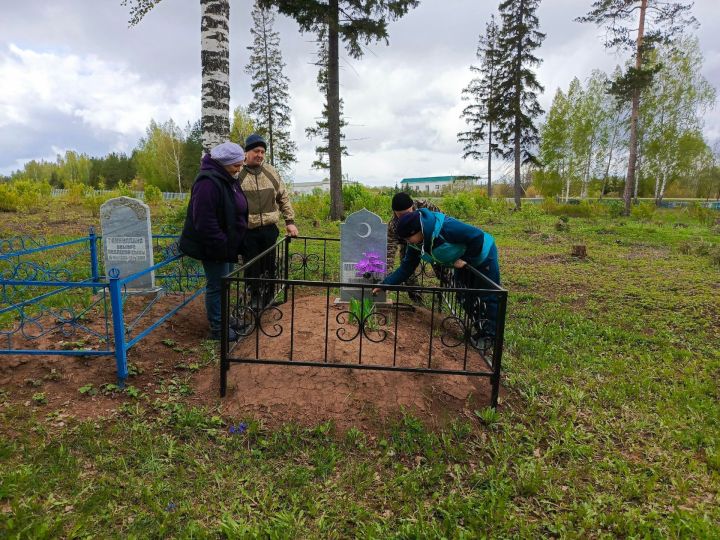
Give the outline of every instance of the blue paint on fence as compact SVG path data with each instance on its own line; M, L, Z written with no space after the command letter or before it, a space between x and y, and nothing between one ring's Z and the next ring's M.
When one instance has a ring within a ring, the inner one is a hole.
M154 241L172 242L163 251L166 256L162 261L142 271L122 279L115 269L109 269L107 281L101 274L97 243L102 240L91 228L87 237L49 245L29 238L4 239L0 244L0 317L0 338L5 343L0 350L0 355L115 356L118 384L122 388L128 376L127 354L129 349L174 315L203 292L201 281L204 277L199 263L180 254L176 246L177 235L167 234L153 236ZM155 291L144 310L128 325L125 320L124 307L127 296L126 285L143 275L166 267L170 272L158 276L167 285ZM40 349L28 348L25 343L56 331L65 336L73 334L79 330L96 337L102 342L115 345L101 349L77 348L72 350ZM130 338L129 334L164 292L182 293L181 301L177 305L155 320L135 337ZM50 297L84 290L91 290L97 299L80 311L72 307L59 308L44 304ZM56 251L53 256L65 256L68 249L77 246L81 249L58 264L66 264L84 253L90 267L71 270L49 266L47 261L56 257L43 256L39 262L28 259L41 253ZM100 306L104 306L104 334L98 332L83 322L88 312ZM35 289L55 288L33 296ZM22 339L21 347L13 347L14 339ZM67 275L68 281L57 278ZM80 280L71 280L79 274ZM108 297L110 302L110 312L108 313Z

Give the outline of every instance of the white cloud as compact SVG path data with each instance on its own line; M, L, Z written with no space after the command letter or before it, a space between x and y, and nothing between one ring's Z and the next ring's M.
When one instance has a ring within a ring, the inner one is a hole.
M0 51L0 80L5 81L0 87L0 128L7 133L28 130L36 130L35 144L38 155L27 158L42 158L52 146L67 147L67 140L43 140L43 130L48 134L62 132L56 122L63 118L67 129L84 129L89 139L98 134L116 141L112 150L133 148L151 119L165 120L171 117L180 125L197 118L199 111L198 91L199 77L171 87L161 81L147 81L123 64L106 62L93 55L80 55L52 52L40 52L10 44L5 51ZM16 164L1 163L0 167L7 168ZM2 137L3 146L11 142ZM15 157L8 154L4 159ZM75 150L86 151L82 147Z

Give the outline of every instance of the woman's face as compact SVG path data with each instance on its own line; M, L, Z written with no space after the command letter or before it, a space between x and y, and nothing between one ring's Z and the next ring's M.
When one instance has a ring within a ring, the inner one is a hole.
M422 231L418 231L418 232L409 237L405 239L407 243L413 244L417 244L422 243L423 239L423 235Z
M232 177L237 179L239 173L242 169L243 165L243 163L241 162L233 164L224 166L225 169Z

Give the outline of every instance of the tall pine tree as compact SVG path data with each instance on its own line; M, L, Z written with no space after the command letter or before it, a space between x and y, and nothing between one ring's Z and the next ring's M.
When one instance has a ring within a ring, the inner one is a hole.
M492 155L502 156L503 152L496 139L493 138L500 116L502 105L497 85L501 59L499 47L499 29L493 15L486 26L485 35L480 36L476 55L480 62L479 66L470 66L471 71L476 75L462 92L462 100L471 102L463 109L461 116L469 127L467 131L458 133L458 139L463 145L462 158L482 159L487 156L487 191L488 197L492 197Z
M319 145L315 147L316 154L316 158L312 165L313 168L320 169L329 169L329 152L328 107L327 100L325 99L321 115L317 120L315 126L306 128L305 132L307 137L313 139L321 139ZM323 27L319 29L317 44L317 58L318 74L317 78L318 86L323 95L327 99L328 59L327 40L326 35L327 29ZM341 97L339 104L340 120L340 137L341 141L345 139L345 135L342 130L348 124L343 115L343 101ZM346 146L341 144L341 152L343 156L349 155Z
M327 25L328 63L327 88L328 128L328 148L331 200L330 218L335 220L340 219L344 213L342 196L341 137L339 80L339 47L341 38L350 56L359 59L364 54L360 45L382 40L388 41L387 24L389 20L397 19L419 4L419 0L259 0L263 6L276 5L281 13L293 17L298 23L303 32L311 32L317 34L320 26Z
M287 168L296 161L297 147L290 135L291 111L289 104L288 79L283 72L285 65L282 58L279 35L273 28L275 17L272 8L264 8L256 3L252 13L253 25L250 30L253 37L253 45L247 48L251 51L249 63L244 70L252 77L252 86L253 98L248 107L258 131L267 138L269 163L282 170Z
M507 148L505 158L514 157L514 197L517 210L521 205L522 190L521 164L536 161L534 150L538 140L538 131L533 120L543 113L538 101L538 93L544 91L531 68L540 64L541 60L534 55L535 49L539 48L545 35L538 30L539 22L536 13L540 0L503 0L499 7L501 22L499 45L502 60L499 81L500 98L504 104L499 121L501 128L499 134L502 142Z

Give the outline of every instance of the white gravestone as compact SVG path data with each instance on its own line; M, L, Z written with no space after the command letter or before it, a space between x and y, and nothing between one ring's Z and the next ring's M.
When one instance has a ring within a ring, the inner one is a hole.
M363 209L348 216L345 222L340 225L341 253L341 282L346 283L359 283L368 284L382 279L386 272L387 248L387 224L377 215L365 209ZM358 275L357 264L363 260L367 261L369 257L380 262L382 270L373 274L370 280ZM361 289L352 287L342 287L340 294L340 302L347 302L352 298L361 299ZM376 297L372 297L370 288L365 288L365 298L370 298L374 301L382 303L386 301L386 292L382 292Z
M143 201L123 196L106 201L100 208L100 214L105 272L109 273L112 268L117 268L120 273L120 278L124 278L148 268L154 264L150 213L150 209ZM154 272L150 272L127 284L127 289L134 291L155 291Z

